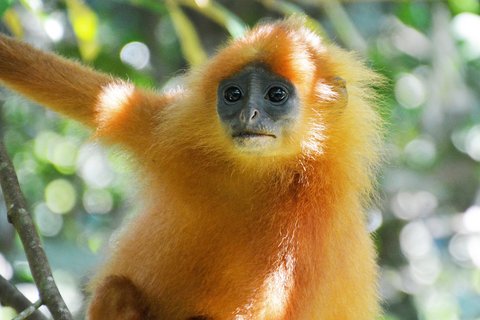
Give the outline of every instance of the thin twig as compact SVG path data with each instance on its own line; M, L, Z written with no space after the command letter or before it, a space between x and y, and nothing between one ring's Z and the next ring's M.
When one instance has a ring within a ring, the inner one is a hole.
M21 314L28 309L32 308L32 303L13 285L6 279L0 276L0 304L2 305L11 307ZM42 312L35 310L39 308L35 306L28 319L31 320L46 320L46 317L41 313Z
M7 207L7 214L9 222L13 224L21 239L34 280L39 291L40 297L51 313L54 319L59 320L72 320L72 317L56 286L46 255L31 216L28 212L26 202L20 188L14 167L7 153L4 145L2 139L0 139L0 184L4 195L5 203Z
M34 303L34 304L30 306L19 314L14 318L11 320L21 320L30 319L30 316L39 308L43 305L42 301L40 300L39 300Z

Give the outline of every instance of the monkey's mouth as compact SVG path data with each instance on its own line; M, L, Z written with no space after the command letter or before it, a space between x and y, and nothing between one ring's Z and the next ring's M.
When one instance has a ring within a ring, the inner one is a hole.
M232 134L232 139L234 144L238 149L248 153L261 153L271 148L275 143L277 138L274 134L262 132L245 131Z
M260 132L256 132L244 131L246 132L241 132L233 134L232 137L235 139L246 139L265 138L276 138L276 136L272 134L268 133Z

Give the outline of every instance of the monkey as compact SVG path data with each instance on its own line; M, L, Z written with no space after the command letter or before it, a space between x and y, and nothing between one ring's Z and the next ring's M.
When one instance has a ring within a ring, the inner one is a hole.
M91 293L87 318L91 320L108 319L132 320L191 319L227 320L232 319L264 319L373 320L381 314L377 289L377 266L374 244L367 230L364 213L374 194L376 172L381 160L382 120L376 107L378 99L374 89L383 80L356 55L328 42L308 27L303 17L292 17L277 21L259 24L237 39L230 41L205 63L188 71L181 86L161 92L138 88L131 84L5 36L0 36L0 81L6 86L41 104L90 127L94 136L108 144L121 145L138 165L138 176L142 183L140 198L143 209L126 227L114 244L108 257L93 277L88 289Z

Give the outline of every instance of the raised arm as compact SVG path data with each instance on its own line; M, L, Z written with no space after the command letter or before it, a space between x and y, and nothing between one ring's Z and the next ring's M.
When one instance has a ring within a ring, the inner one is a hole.
M77 120L96 130L99 135L115 142L124 143L135 148L141 149L147 147L155 124L155 114L165 105L171 101L173 97L163 96L150 92L135 88L132 84L95 71L76 62L34 48L27 44L0 34L0 81L8 87L43 105L67 116Z

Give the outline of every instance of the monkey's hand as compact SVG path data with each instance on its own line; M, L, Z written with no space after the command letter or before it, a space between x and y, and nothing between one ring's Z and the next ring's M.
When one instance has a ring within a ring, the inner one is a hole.
M96 291L89 308L88 315L88 320L104 320L108 319L129 320L152 320L145 298L142 293L128 278L120 276L111 276L106 278Z
M135 149L141 150L149 147L148 143L152 141L150 137L157 118L153 116L161 108L169 102L171 98L135 88L132 84L95 71L76 62L71 61L51 53L44 52L24 43L0 34L0 80L8 87L39 103L79 121L97 130L97 134L113 141L124 143Z

